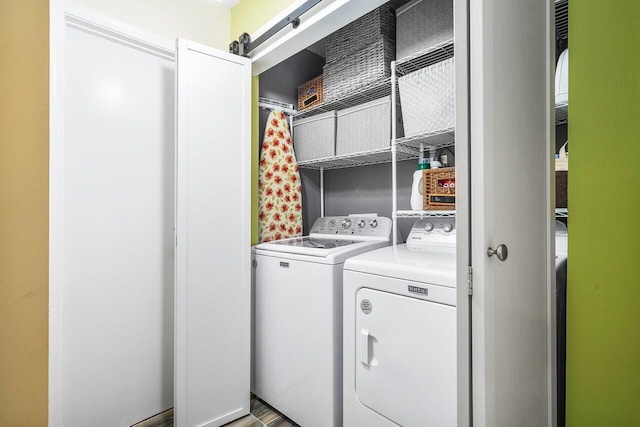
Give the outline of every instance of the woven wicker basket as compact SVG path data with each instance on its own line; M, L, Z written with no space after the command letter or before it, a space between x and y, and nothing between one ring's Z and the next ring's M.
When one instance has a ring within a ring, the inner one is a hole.
M323 95L323 76L321 75L303 84L298 87L298 110L300 111L318 104L322 103L324 98Z
M395 59L395 43L390 39L383 37L376 42L336 63L325 65L323 69L324 99L328 101L337 99L359 88L390 76L390 62Z
M555 158L555 171L556 203L556 208L568 208L568 162L567 147L568 141L563 144L559 150L559 158Z
M396 25L396 18L395 13L390 5L386 4L370 12L340 29L328 36L326 46L326 64L332 64L368 46L385 36L392 40L395 40Z
M556 199L556 208L568 208L568 171L555 171L555 177Z
M455 167L446 168L428 169L423 170L423 210L446 210L455 209Z

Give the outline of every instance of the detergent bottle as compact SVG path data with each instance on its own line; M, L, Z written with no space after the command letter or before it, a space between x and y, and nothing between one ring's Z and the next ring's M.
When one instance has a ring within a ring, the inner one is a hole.
M429 169L429 159L422 156L422 153L419 161L417 170L413 174L412 188L411 193L410 204L412 210L423 210L423 169Z

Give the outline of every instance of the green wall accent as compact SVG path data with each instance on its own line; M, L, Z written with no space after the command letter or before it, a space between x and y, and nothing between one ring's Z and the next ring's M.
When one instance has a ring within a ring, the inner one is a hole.
M250 34L254 32L273 18L295 0L272 0L268 1L258 0L243 0L231 10L231 40L237 39L241 33L246 32ZM251 216L252 220L251 243L258 244L258 224L257 220L258 214L258 188L257 183L258 179L259 133L259 125L258 121L259 113L258 106L259 80L257 76L252 79L252 167Z
M267 23L295 0L271 0L267 1L261 0L242 0L239 4L234 7L231 12L231 39L237 39L240 34L244 32L251 34Z
M614 2L584 0L570 2L570 24L569 211L569 244L567 324L567 425L571 427L606 426L640 426L640 53L640 3L636 0L622 0Z

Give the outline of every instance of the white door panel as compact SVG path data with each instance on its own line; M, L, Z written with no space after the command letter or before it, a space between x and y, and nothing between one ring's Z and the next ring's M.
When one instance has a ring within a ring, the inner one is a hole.
M355 330L348 333L355 334L356 358L349 363L355 363L355 391L360 402L383 417L405 427L434 426L456 426L456 307L366 288L358 290L354 308L356 315Z
M144 33L131 36L112 24L71 18L65 13L54 14L53 64L51 163L51 261L50 424L67 426L84 425L102 426L130 425L173 407L173 330L174 116L174 63L171 53L157 48Z
M176 212L176 294L175 414L177 426L217 426L249 413L250 336L250 62L246 59L180 39L177 54L177 153Z
M507 2L486 0L470 3L470 83L472 256L474 287L472 303L473 401L474 426L546 426L552 411L549 402L550 383L548 334L553 330L547 305L554 294L551 290L549 246L552 219L549 187L551 156L551 101L549 85L553 65L550 38L551 2L533 2L526 0ZM488 247L496 248L500 243L509 247L506 261L486 255Z
M469 4L468 0L454 0L455 71L455 100L456 122L455 148L456 160L456 250L457 296L456 300L457 314L457 375L458 427L466 427L471 425L471 341L471 298L469 294L469 267L471 263L470 232L471 234L470 183L470 156L469 95Z

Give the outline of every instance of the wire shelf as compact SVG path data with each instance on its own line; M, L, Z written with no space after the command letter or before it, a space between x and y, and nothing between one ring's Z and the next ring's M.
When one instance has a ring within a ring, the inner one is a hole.
M438 217L456 217L456 211L454 210L439 211L409 210L397 210L394 216L397 218L415 218ZM568 208L556 208L555 211L555 218L568 218Z
M422 143L425 149L438 149L446 147L450 147L455 145L455 128L447 128L445 129L439 130L424 134L400 138L394 140L394 144L411 147L419 150Z
M259 97L259 108L274 110L279 110L287 113L294 114L296 111L293 104L281 102L276 100L263 97Z
M418 211L414 210L399 210L395 212L395 218L416 218L439 217L456 217L456 210L432 211L428 211L422 210Z
M394 213L396 218L415 218L438 217L456 217L456 210L436 211L426 211L422 210L418 211L414 210L398 210ZM555 218L568 218L568 208L557 208L555 211Z
M361 87L353 91L347 96L332 100L326 100L322 103L301 111L294 115L294 118L304 118L330 111L343 109L355 106L387 96L391 95L391 79L387 77L372 84ZM424 67L431 65L449 58L453 57L453 39L412 55L396 62L396 68L398 76L401 76Z
M559 38L564 39L568 39L569 26L568 23L569 7L568 0L555 0L555 18L556 30Z
M453 38L449 40L404 58L396 61L396 72L399 77L453 57L454 55L454 43Z
M298 162L298 168L313 169L319 170L321 167L325 170L364 166L391 162L392 158L391 147L384 148L357 153L305 161ZM396 153L397 161L416 159L419 157L419 151L406 147L396 147Z
M557 104L555 107L556 121L556 125L565 124L568 122L568 104L564 103L562 104Z
M391 95L391 82L390 78L384 78L372 84L364 86L353 91L347 96L334 100L330 100L301 111L294 115L294 118L303 118L312 116L326 112L335 110L339 110L355 106L387 96Z

